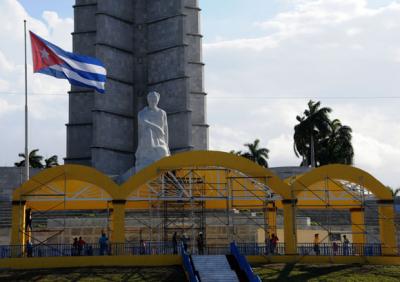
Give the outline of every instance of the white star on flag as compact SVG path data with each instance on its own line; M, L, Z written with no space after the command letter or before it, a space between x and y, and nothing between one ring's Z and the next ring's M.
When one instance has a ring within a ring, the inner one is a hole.
M41 56L42 59L47 60L49 59L49 53L43 48L44 49L40 50Z

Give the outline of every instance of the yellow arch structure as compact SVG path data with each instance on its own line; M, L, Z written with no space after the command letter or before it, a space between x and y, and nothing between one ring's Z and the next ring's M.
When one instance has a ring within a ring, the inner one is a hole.
M45 197L54 195L56 196L59 191L55 191L58 187L54 187L54 184L58 184L65 183L66 193L69 190L73 190L78 183L77 182L87 183L98 189L102 190L108 194L111 199L118 199L120 190L118 185L105 175L93 168L80 165L63 165L43 170L22 185L13 192L12 205L12 224L11 245L25 244L25 221L26 197L36 197L34 196ZM51 202L40 202L41 209L50 209L47 205L51 206ZM84 208L79 204L78 204L81 209L87 209L93 207L93 205L86 204Z
M65 176L65 180L85 182L103 190L111 197L113 210L112 215L112 238L114 242L125 242L125 211L127 199L142 186L158 177L162 172L177 170L184 168L221 167L241 172L250 177L257 178L282 198L284 217L284 237L286 254L297 254L297 245L295 219L296 200L302 192L316 183L323 181L328 178L348 181L365 187L378 198L381 241L384 247L383 251L384 255L393 255L396 250L396 242L394 222L393 197L391 191L375 178L363 170L344 165L329 165L314 169L306 174L295 177L288 184L283 181L269 169L260 166L242 157L229 153L213 151L191 151L174 155L160 160L139 172L133 176L121 186L117 185L112 179L93 168L79 165L65 165L47 169L34 176L28 181L20 186L13 194L12 232L11 244L24 244L24 238L19 236L25 225L25 196L34 193L36 189L48 183L54 182L56 178ZM363 209L352 212L352 219L360 221L363 217Z
M102 189L110 195L114 199L119 198L119 186L107 176L99 171L91 167L79 165L74 165L71 164L67 165L63 165L50 168L42 171L35 175L29 180L23 184L13 192L13 201L17 201L21 200L21 195L28 194L36 189L40 186L51 181L61 175L65 175L67 180L77 180L93 184L98 187Z
M239 171L250 177L261 178L265 178L265 184L272 190L283 198L284 224L284 234L286 253L291 254L295 254L297 249L297 245L295 225L295 201L291 194L290 186L281 180L277 175L267 168L262 167L247 159L230 153L215 151L191 151L178 154L162 159L139 172L133 176L126 182L122 186L121 197L126 199L140 187L147 182L157 177L162 171L171 170L188 167L204 167L209 166L218 167L222 167ZM119 226L120 230L124 230L124 226Z
M375 195L378 200L378 207L380 231L380 237L383 248L383 255L393 255L397 254L397 249L396 230L394 221L395 217L393 202L394 203L392 191L370 174L358 168L350 166L338 164L333 165L328 165L317 168L299 177L297 177L291 185L296 198L304 191L314 184L323 181L327 179L344 180L364 187ZM364 224L364 209L351 209L351 217L353 226ZM361 244L363 241L362 236L358 236L357 239Z
M162 159L139 172L126 181L121 188L121 197L125 199L143 184L155 178L164 170L171 170L188 167L204 167L206 166L221 167L237 170L251 177L264 178L266 179L266 183L273 191L282 196L283 199L291 199L290 187L269 169L262 167L247 159L230 153L215 151L191 151L181 153Z
M308 187L317 182L325 180L327 178L345 180L357 184L366 188L375 195L378 199L383 200L393 200L393 196L391 190L385 186L378 180L374 177L365 171L358 168L346 165L336 164L328 165L313 169L309 172L299 177L293 182L292 186L295 192L295 196L297 196Z

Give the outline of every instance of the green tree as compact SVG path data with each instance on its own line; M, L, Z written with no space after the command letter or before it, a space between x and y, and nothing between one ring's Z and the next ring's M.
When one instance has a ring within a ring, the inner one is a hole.
M29 166L33 168L42 168L44 167L42 163L43 157L44 156L38 155L38 153L39 149L33 149L29 154ZM18 156L24 159L20 161L15 163L14 165L17 167L24 167L25 165L25 160L26 158L24 153L20 153Z
M303 116L297 116L296 118L299 123L294 127L294 150L297 157L302 157L302 161L301 165L316 167L316 151L318 148L318 141L328 135L330 131L330 126L329 113L331 113L331 108L325 107L320 107L321 103L310 100L308 103L308 109L304 110Z
M327 138L323 139L321 142L320 150L318 154L319 156L319 164L324 165L334 163L338 163L350 165L353 164L354 154L352 143L352 129L348 126L344 125L343 126L339 119L335 119L329 123L330 128L330 132Z
M261 140L257 139L252 143L247 143L243 145L247 148L247 152L237 151L233 151L235 150L230 151L230 153L244 157L262 166L267 167L268 167L269 151L267 148L260 147L260 141Z
M395 189L394 190L392 189L392 191L393 197L397 197L400 192L400 188ZM390 187L387 188L391 189Z
M45 162L45 168L49 168L60 165L58 163L58 156L56 155L54 155L44 160Z

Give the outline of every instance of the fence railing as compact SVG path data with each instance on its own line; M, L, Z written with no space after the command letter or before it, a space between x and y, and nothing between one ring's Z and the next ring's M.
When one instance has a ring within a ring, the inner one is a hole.
M381 244L365 244L347 243L349 244L341 243L322 243L318 244L310 243L302 243L298 245L297 250L299 255L310 255L333 256L382 256L382 251Z
M74 246L70 244L53 244L13 245L0 245L0 258L23 257L49 257L72 256L100 256L104 255L117 256L144 255L176 255L181 253L181 244L174 245L172 242L155 242L147 241L140 243L130 243L86 244L80 247ZM359 244L325 243L321 243L317 246L312 243L300 243L297 247L298 254L304 256L310 255L331 256L382 256L382 251L381 244ZM261 255L276 256L285 254L285 243L279 243L274 245L253 243L236 243L238 251L244 255ZM189 244L187 248L189 254L220 255L226 255L231 253L229 244L223 245L205 245L201 251L196 247Z
M180 250L183 262L183 266L186 273L190 282L198 282L199 280L195 273L194 268L192 263L191 258L186 251L184 247L183 243L181 243Z

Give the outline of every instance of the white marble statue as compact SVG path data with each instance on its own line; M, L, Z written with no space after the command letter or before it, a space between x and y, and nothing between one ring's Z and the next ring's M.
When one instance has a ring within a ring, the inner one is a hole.
M168 125L166 112L159 108L157 106L160 99L160 94L156 92L150 92L147 97L148 106L141 110L138 115L138 147L135 155L136 159L135 170L137 172L158 160L171 154L168 146Z

